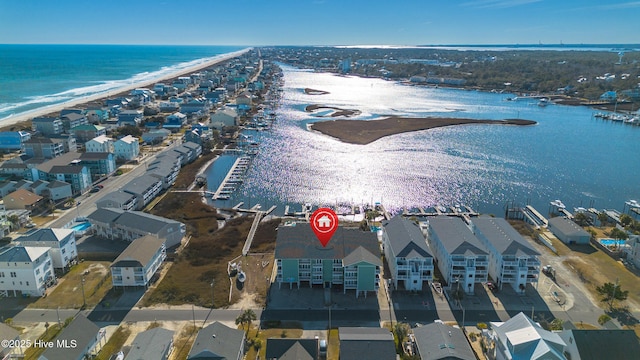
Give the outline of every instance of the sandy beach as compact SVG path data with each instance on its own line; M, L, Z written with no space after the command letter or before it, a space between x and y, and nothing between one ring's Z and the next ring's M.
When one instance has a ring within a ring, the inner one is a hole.
M354 144L365 145L375 141L383 137L402 133L430 129L440 127L467 124L486 124L509 125L534 125L538 123L531 120L516 119L494 120L484 120L460 118L411 118L389 117L384 119L367 121L339 120L318 122L311 125L311 129L335 138L343 142Z
M7 128L24 122L36 117L44 116L50 114L60 112L62 109L79 106L79 105L92 102L109 97L138 88L150 86L156 83L188 74L207 68L248 52L250 48L249 48L220 56L200 64L190 67L181 69L175 73L167 74L147 81L136 83L106 92L85 97L80 97L63 103L46 106L35 109L22 113L17 114L6 118L0 119L0 127Z

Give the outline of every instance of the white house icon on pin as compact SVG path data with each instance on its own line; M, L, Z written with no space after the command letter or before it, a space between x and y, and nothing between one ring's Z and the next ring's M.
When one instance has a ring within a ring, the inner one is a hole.
M331 219L326 215L324 215L318 219L317 220L317 224L319 228L327 228L331 227Z

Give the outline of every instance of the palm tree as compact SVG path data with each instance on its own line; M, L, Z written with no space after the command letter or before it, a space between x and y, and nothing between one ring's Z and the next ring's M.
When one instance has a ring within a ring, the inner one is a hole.
M246 329L247 335L253 320L257 319L256 315L254 311L250 309L247 309L235 319L235 321L236 325L240 325L244 327L245 322L247 325Z

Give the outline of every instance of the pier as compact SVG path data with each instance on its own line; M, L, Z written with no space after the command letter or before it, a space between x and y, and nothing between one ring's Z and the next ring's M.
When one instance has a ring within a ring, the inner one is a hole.
M276 207L275 205L270 208L266 211L262 211L258 210L260 205L256 205L256 206L248 211L253 211L255 207L255 217L244 245L242 251L242 255L245 256L247 255L249 251L254 237L258 227L262 219L267 215L274 211ZM236 210L240 211L241 210L247 210L245 209L240 209L239 204Z
M244 156L237 159L236 160L221 183L218 188L213 194L212 199L215 200L228 200L230 195L235 189L235 184L243 182L242 176L247 169L249 164L250 158Z

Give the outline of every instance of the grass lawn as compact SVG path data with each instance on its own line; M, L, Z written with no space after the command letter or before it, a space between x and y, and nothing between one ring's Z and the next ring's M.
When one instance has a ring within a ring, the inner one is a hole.
M131 334L131 332L125 325L121 325L112 335L107 342L102 348L98 354L95 360L109 360L111 356L115 354L120 351L122 347L125 343Z
M327 360L339 360L339 334L338 329L334 328L329 330L328 335Z
M81 308L83 304L83 290L82 279L84 276L84 294L87 306L92 307L98 304L104 297L112 287L111 278L109 267L110 262L101 262L85 261L76 265L66 274L60 279L58 284L52 292L30 304L29 307L34 308L43 308L54 309L59 307L68 309L75 308Z
M253 344L257 341L261 344L259 351L260 359L266 359L266 346L268 338L301 338L303 330L298 328L276 328L259 330L254 326L252 326L249 331L247 338L248 343L251 344L247 349L245 357L247 359L255 359L258 352ZM237 327L240 329L245 330L245 328Z

